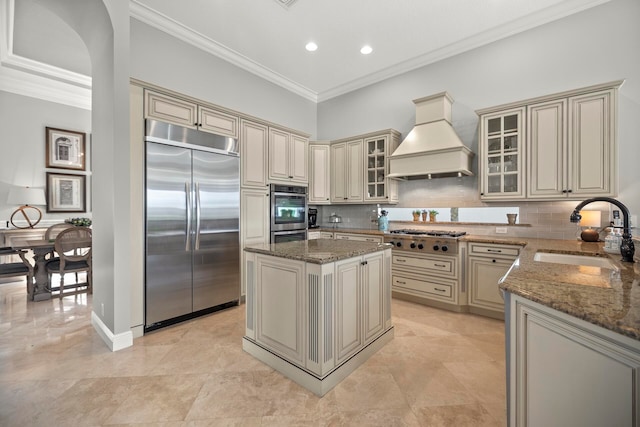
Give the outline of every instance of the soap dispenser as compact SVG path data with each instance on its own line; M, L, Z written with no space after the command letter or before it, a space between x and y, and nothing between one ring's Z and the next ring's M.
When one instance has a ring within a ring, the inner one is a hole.
M378 230L382 232L387 232L389 228L389 221L387 216L388 212L385 210L381 210L380 215L378 219Z
M614 229L615 228L612 227L608 228L609 233L607 235L605 239L605 243L604 250L609 253L615 253L619 252L619 247L618 240L614 233Z

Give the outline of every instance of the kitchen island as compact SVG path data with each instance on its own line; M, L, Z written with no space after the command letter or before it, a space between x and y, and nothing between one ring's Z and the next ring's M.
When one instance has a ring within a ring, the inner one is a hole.
M640 264L620 262L620 255L609 255L603 251L603 244L576 241L531 239L500 284L505 293L505 309L507 357L508 418L510 426L543 425L570 425L591 426L614 425L640 425ZM556 255L579 255L601 260L610 266L577 265L539 261L541 252L551 259Z
M246 331L243 340L243 350L319 396L323 395L337 384L393 338L393 327L391 323L391 244L320 239L246 247Z

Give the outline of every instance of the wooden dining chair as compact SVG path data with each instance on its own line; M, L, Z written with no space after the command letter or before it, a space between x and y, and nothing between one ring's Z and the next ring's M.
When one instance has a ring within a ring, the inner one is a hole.
M62 230L57 236L54 245L54 250L59 256L47 262L46 267L50 283L53 274L60 274L59 289L59 298L68 295L73 295L81 293L92 293L92 236L91 229L87 227L74 227ZM65 274L82 272L86 272L86 282L79 282L76 275L76 283L65 285ZM74 288L74 291L65 293L64 290L65 286Z
M0 257L5 258L11 257L18 254L22 262L16 262L10 259L6 262L0 264L0 278L4 278L25 276L27 283L27 291L28 295L31 295L33 291L34 281L34 268L26 258L27 251L14 249L10 247L2 247L0 250Z

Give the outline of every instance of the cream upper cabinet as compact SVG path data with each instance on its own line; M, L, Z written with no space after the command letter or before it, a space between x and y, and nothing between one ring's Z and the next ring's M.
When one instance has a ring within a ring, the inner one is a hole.
M150 118L179 125L193 129L197 128L198 117L197 114L197 104L187 101L175 98L149 90L145 90L144 114L146 118Z
M364 143L365 155L364 153L365 166L364 201L371 202L397 203L398 199L398 180L386 178L389 172L389 155L398 147L400 140L400 136L399 132L391 130L388 134L383 134L376 136L365 138Z
M530 178L528 182L528 198L554 199L577 198L596 196L615 196L617 191L615 174L616 162L614 90L606 90L528 106L529 140L528 153Z
M241 187L257 187L264 188L268 185L267 168L268 138L268 127L261 124L245 120L241 120L240 145L241 175Z
M309 145L309 177L308 200L309 204L328 204L331 202L330 197L330 146L327 144L315 144L313 143Z
M525 108L523 107L488 114L481 116L480 125L480 195L482 200L494 200L523 198L525 194L524 185L523 155L524 151L524 128Z
M567 188L566 174L567 150L566 141L567 131L566 127L567 109L567 99L561 99L528 106L528 167L530 176L527 195L530 198L542 198L555 197L566 194Z
M145 90L145 118L151 118L185 127L236 138L238 137L238 129L239 117L208 107L160 93L149 90Z
M607 196L615 197L617 193L617 149L616 126L617 91L622 81L608 83L546 96L480 111L480 196L482 200L491 201L526 199L535 200L582 199L586 197Z
M568 194L582 198L586 196L617 196L617 181L616 177L617 163L616 114L615 110L617 90L612 89L568 98L569 115L568 138L568 150L569 154L567 175L569 180L567 187Z
M363 180L364 176L363 171L363 149L364 141L361 139L331 144L331 156L330 160L331 166L331 201L336 203L345 202L363 202Z
M198 109L199 115L199 119L198 123L199 129L205 131L221 135L237 138L239 133L238 128L239 118L216 110L200 106Z
M304 137L286 132L275 128L269 128L269 177L271 181L289 183L308 184L308 139Z

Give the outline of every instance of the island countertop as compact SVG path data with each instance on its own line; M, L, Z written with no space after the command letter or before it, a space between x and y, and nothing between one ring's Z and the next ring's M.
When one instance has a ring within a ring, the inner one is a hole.
M539 239L527 239L527 245L521 250L520 255L500 284L500 288L507 291L610 330L640 341L640 263L622 263L620 254L608 254L604 251L602 242L595 243L565 240ZM597 267L539 262L534 260L535 253L539 251L565 254L588 255L607 257L613 261L618 270Z
M392 244L342 240L324 239L312 239L314 240L297 241L282 243L255 245L248 246L244 248L245 251L259 253L272 256L303 261L316 264L323 264L392 248Z

